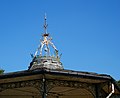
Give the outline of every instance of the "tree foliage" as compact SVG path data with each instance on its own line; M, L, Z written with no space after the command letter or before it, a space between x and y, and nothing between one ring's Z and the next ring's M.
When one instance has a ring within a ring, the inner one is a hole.
M120 88L120 80L117 81L117 82Z
M3 74L4 72L4 70L2 69L0 69L0 74Z

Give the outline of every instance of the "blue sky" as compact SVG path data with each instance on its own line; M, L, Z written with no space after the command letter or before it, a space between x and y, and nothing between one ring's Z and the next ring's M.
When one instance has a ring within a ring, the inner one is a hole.
M27 69L31 60L30 52L34 54L38 46L41 35L43 33L44 13L47 13L48 31L51 35L54 43L57 47L62 56L61 60L63 64L65 69L93 72L101 74L106 74L110 75L117 80L120 80L120 5L120 0L0 0L0 68L4 69L6 73L7 72L11 72L25 70Z

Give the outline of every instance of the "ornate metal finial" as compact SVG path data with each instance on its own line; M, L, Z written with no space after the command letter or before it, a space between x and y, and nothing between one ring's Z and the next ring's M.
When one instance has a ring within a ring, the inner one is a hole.
M38 53L40 50L40 56L42 56L42 52L44 47L44 51L46 55L46 56L50 56L50 50L49 46L53 46L51 47L54 48L56 57L58 56L58 51L54 44L51 42L52 38L50 36L49 38L49 33L47 33L47 27L48 25L46 20L47 20L46 14L45 13L44 20L44 35L43 33L41 43L35 53L34 58Z
M62 63L60 61L60 56L58 56L58 51L54 44L52 43L52 39L47 31L47 27L48 27L46 14L45 13L44 20L44 32L42 36L42 38L40 42L40 44L37 49L34 55L31 55L33 58L32 62L30 63L29 70L38 69L36 68L41 68L56 69L63 69ZM54 50L51 54L50 51L51 48L54 48L51 50ZM55 54L52 54L53 53Z

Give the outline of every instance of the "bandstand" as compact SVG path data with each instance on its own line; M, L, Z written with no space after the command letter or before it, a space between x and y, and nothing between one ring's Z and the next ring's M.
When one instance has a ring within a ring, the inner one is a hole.
M52 39L47 31L47 27L46 16L44 18L45 21L44 26L44 32L39 46L34 55L32 55L32 60L28 69L26 70L16 72L8 73L7 73L0 75L0 98L120 98L120 89L116 83L116 82L110 75L93 73L89 72L76 71L72 70L68 70L64 69L63 65L60 60L60 56L56 47L52 42ZM50 49L53 48L54 52L53 53L55 54L51 54L51 53Z

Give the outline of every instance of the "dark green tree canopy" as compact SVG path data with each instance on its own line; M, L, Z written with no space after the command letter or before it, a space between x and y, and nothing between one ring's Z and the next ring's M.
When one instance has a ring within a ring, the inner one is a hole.
M0 74L3 74L4 72L4 70L2 69L0 69Z
M120 88L120 80L117 81L117 82Z

